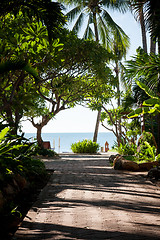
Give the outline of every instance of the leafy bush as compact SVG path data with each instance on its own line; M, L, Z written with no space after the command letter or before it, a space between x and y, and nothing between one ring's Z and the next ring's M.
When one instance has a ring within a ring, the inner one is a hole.
M34 151L34 155L39 155L51 157L58 156L58 154L54 151L50 149L48 149L42 148L44 149L40 148L36 143Z
M85 140L87 139L84 140L80 142L80 141L76 143L73 143L71 146L72 151L75 153L96 153L99 149L100 145L95 142L90 141L92 140Z
M137 158L136 160L136 156L130 155L124 155L123 158L130 161L135 161L136 163Z
M20 219L22 215L21 213L23 210L21 207L19 210L19 200L22 194L23 196L23 190L26 185L28 189L36 189L38 184L44 184L48 179L48 175L43 162L38 159L34 159L33 155L35 152L35 144L31 143L26 139L22 136L15 136L11 135L8 128L4 128L0 133L0 192L2 196L5 200L0 210L0 223L2 228L0 230L0 236L4 234L9 233L10 230L8 228L10 224L14 218ZM13 192L9 193L8 194L6 190L9 185ZM21 182L17 182L18 178ZM24 192L28 191L26 188ZM20 184L24 184L23 186Z
M152 133L150 132L146 132L144 130L138 141L138 146L139 146L145 142L147 142L152 146L153 146L157 147L157 145L154 137Z
M34 153L35 153L35 148L33 143L29 143L27 139L22 136L13 136L9 134L9 128L5 128L1 131L0 136L0 174L4 175L6 178L9 173L11 174L17 173L26 177L35 173L35 175L40 175L43 171L45 175L45 168L44 163L36 159L36 160L32 158Z
M159 153L156 157L156 161L159 161L160 163L160 155Z
M113 146L110 148L116 151L118 151L118 145L117 141L114 141Z
M122 144L121 142L120 145L118 148L118 150L119 154L126 155L133 155L137 152L137 148L136 144L130 143Z
M138 151L136 155L137 155L138 159L138 161L144 161L148 162L151 161L155 161L156 159L157 145L154 137L152 133L143 131L143 133L139 139L138 142Z
M143 161L144 160L148 162L151 161L155 161L156 159L156 152L157 150L155 146L151 146L146 140L145 142L142 142L144 143L140 145L140 149L138 153L137 152L137 156L139 160L139 161Z

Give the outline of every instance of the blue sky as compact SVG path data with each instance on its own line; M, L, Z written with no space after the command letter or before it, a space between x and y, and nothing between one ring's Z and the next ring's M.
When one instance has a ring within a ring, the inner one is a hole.
M94 132L95 125L96 121L97 113L95 110L94 112L86 108L79 106L78 106L73 109L65 110L58 113L56 117L48 123L48 125L43 128L43 132L51 132L49 133L58 132ZM119 13L117 12L113 12L111 16L114 20L125 32L129 37L130 38L130 42L131 44L130 49L127 55L127 60L136 53L136 49L140 46L141 46L141 34L140 27L139 23L137 23L132 14L128 12L124 14ZM33 133L37 131L36 130L29 122L25 122L24 121L22 130L25 132L29 132ZM105 127L104 129L101 125L98 132L106 132Z

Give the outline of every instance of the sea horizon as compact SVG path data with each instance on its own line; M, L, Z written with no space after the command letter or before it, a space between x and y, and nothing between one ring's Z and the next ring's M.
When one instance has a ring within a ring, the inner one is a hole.
M50 141L51 147L53 149L58 153L68 152L72 152L71 148L71 144L86 139L94 140L93 139L94 132L69 132L49 133L44 133L46 132L42 133L42 137L43 141ZM98 135L97 142L100 146L100 148L103 147L105 147L105 142L107 141L109 145L109 149L111 149L116 139L113 133L111 132L99 132ZM31 141L35 141L36 139L36 133L24 133L26 138L27 138Z

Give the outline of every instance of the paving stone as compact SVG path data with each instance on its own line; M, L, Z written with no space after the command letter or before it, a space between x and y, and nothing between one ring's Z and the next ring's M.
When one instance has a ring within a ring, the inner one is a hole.
M15 234L14 239L18 240L57 239L76 239L80 240L93 239L137 240L147 240L160 239L160 189L143 177L146 173L141 173L125 171L115 171L109 164L109 153L101 155L85 155L63 154L61 159L50 160L44 159L47 168L55 170L49 182L40 194L38 199L28 213L21 226Z

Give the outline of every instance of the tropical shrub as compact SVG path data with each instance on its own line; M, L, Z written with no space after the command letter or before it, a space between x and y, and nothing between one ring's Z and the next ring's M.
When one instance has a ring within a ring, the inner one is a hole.
M50 149L47 149L39 147L38 144L35 144L34 155L39 155L51 157L58 156L58 154L54 151Z
M26 177L26 178L33 174L37 175L43 172L43 170L45 174L45 168L44 163L37 159L36 160L33 158L33 154L35 154L35 149L34 144L29 142L27 139L22 136L14 136L10 135L9 130L9 128L5 128L1 131L0 136L0 173L4 175L17 173L22 175Z
M145 142L142 142L144 143L140 145L140 148L138 153L137 151L137 156L139 161L141 161L145 160L147 162L151 161L155 161L156 159L156 154L157 150L155 146L151 146L146 140Z
M0 133L0 194L1 198L0 217L0 223L1 227L0 232L0 239L3 234L9 233L11 229L9 227L10 223L16 218L20 221L22 216L21 211L24 209L19 209L19 200L23 194L23 190L25 187L25 192L27 187L28 191L32 189L37 189L37 185L44 184L48 179L48 175L44 163L39 160L33 157L33 153L35 153L34 144L30 142L22 136L12 136L9 131L9 127L5 127ZM21 201L25 202L25 198ZM3 239L9 239L4 237Z
M80 141L76 143L73 143L71 146L71 150L75 153L96 153L99 149L100 146L97 143L90 140L84 139L86 140L84 140L80 142Z
M126 155L135 155L136 151L137 153L137 148L136 144L132 143L128 143L124 144L120 143L120 147L119 145L118 150L119 154Z
M160 162L160 155L159 153L156 157L156 161Z
M156 159L157 149L157 145L154 137L152 133L143 131L143 133L140 137L138 141L138 148L137 148L138 150L136 155L138 159L138 161L155 161Z
M155 146L156 148L156 144L157 145L154 137L152 133L150 132L146 132L144 130L141 136L138 141L138 146L139 146L145 142L148 142L151 146Z

